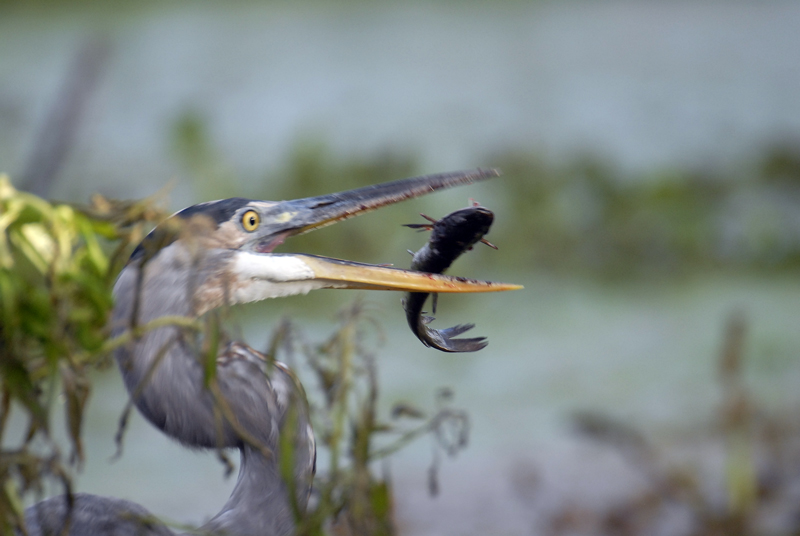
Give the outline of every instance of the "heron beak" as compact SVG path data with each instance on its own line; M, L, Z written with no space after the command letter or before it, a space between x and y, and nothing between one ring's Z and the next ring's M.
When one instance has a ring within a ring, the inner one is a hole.
M392 204L453 186L469 184L501 175L498 169L477 169L476 170L423 176L399 180L326 195L276 203L264 215L264 220L270 222L272 234L283 233L287 236L302 234Z
M441 293L470 293L515 290L523 288L519 285L485 281L407 270L385 266L366 264L318 256L297 254L292 256L305 264L313 271L315 280L329 282L329 288L340 288L374 290L388 290L412 292Z
M269 252L286 237L311 231L397 202L427 194L442 189L471 183L499 176L500 172L494 169L478 170L431 175L400 180L327 195L276 203L264 215L264 221L269 223L269 234L259 248L262 253ZM311 255L290 255L308 266L317 282L329 287L377 290L392 290L412 292L447 293L488 292L520 289L519 285L488 282L400 269L385 266L365 264Z

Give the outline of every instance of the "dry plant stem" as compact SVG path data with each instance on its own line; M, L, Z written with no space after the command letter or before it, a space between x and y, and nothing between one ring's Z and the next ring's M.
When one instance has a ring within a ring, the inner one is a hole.
M225 452L222 442L224 421L224 416L217 404L213 404L213 413L215 430L218 440L216 452L217 459L223 464L225 477L229 477L233 473L235 466Z
M134 340L139 338L149 331L163 327L173 326L198 332L202 332L203 327L201 323L195 319L187 317L174 315L169 315L157 318L150 321L145 324L136 326L126 331L122 334L105 342L99 353L109 354L118 348Z
M10 412L10 393L4 389L2 393L2 398L0 398L0 438L4 437L5 429L8 419Z
M45 121L38 131L36 141L23 174L23 182L27 190L38 195L47 196L75 141L80 121L89 98L96 86L109 54L109 43L103 39L94 38L83 45L74 58L68 74L63 82L56 100L49 110Z
M16 399L27 420L19 451L3 448L0 454L0 534L21 533L22 498L27 494L42 497L44 480L55 481L70 495L69 471L80 466L83 452L82 423L90 386L88 371L106 365L109 352L144 332L135 330L118 340L108 342L106 319L112 303L111 288L119 267L141 235L141 225L160 218L145 202L123 202L109 201L97 196L89 207L82 208L64 204L52 204L31 194L14 189L7 177L0 175L0 282L3 311L0 338L2 344L3 393L0 402L0 439L7 433L8 415ZM65 400L63 421L72 447L70 457L62 465L62 454L55 439L49 433L61 393ZM106 253L106 246L114 251L110 258ZM144 329L157 327L160 320Z
M331 440L331 455L332 459L331 474L331 479L335 481L339 475L339 463L341 442L348 415L348 395L351 389L352 373L352 362L355 351L355 327L352 321L348 321L337 335L337 342L339 362L339 377L334 400L335 410Z
M723 392L722 423L727 445L727 455L726 468L729 515L740 530L747 530L746 523L750 512L757 502L758 485L755 465L753 459L751 405L742 376L744 341L746 328L744 316L736 311L730 317L727 324L723 347L719 360L720 373Z
M370 460L377 460L388 457L397 452L418 438L426 434L438 431L443 423L451 419L464 420L465 416L464 412L445 408L438 411L431 419L417 427L403 433L392 443L383 448L372 451L370 455ZM454 449L445 449L451 456L458 448Z
M269 458L273 456L272 451L265 445L246 430L238 421L227 400L219 389L216 379L213 379L209 384L208 388L214 397L215 405L220 411L226 421L236 433L239 438L250 446L258 450L264 458Z

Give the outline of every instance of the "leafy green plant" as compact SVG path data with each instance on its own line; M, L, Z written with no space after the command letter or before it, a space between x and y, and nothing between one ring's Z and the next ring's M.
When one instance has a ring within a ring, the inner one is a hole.
M0 404L0 442L4 439L9 415L15 405L21 407L26 420L26 431L21 444L13 448L3 447L0 455L0 532L5 533L21 522L22 508L21 496L28 491L41 492L42 476L56 477L68 492L71 484L70 469L64 462L60 447L51 437L53 399L63 395L65 412L63 418L71 441L69 461L79 467L84 457L81 431L84 408L92 389L87 374L94 367L108 363L107 318L112 305L111 285L133 246L141 240L145 225L162 217L162 212L154 207L152 199L136 202L115 202L97 195L86 208L52 203L13 188L7 176L0 176L0 300L2 307L0 326L0 381L3 389Z

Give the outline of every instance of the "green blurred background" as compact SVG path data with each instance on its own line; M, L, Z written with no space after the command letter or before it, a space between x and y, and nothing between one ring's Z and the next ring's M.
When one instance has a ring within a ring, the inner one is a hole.
M340 2L0 2L0 172L50 198L80 203L96 192L119 198L147 197L167 186L165 205L176 210L199 201L232 196L277 199L314 195L417 174L485 166L501 167L504 178L396 206L293 240L282 248L404 266L425 238L399 225L420 221L419 212L439 217L475 199L497 212L489 239L501 249L478 248L455 265L454 274L522 282L526 290L503 295L441 298L436 326L471 321L491 342L480 354L453 356L426 349L408 332L397 294L364 295L386 332L378 352L384 407L400 399L432 404L435 388L448 385L472 418L471 446L442 468L440 496L429 498L425 483L431 445L420 442L391 461L398 524L404 534L551 534L572 504L593 515L647 488L647 482L620 450L575 436L573 414L588 409L640 429L668 459L677 458L702 477L711 506L730 509L730 452L718 444L726 405L719 364L725 324L735 312L744 324L742 379L754 415L767 415L796 444L800 381L800 97L800 4L793 2L365 2ZM188 453L158 435L136 415L123 458L112 463L116 422L126 397L114 370L101 372L88 417L88 462L78 481L79 490L133 499L160 515L195 524L219 509L232 486L213 456ZM326 292L238 309L234 328L258 348L282 315L292 316L311 334L331 329L337 309L353 299L353 294ZM800 522L794 505L769 518L773 533L787 533ZM749 461L757 474L771 456L761 445L755 416ZM797 463L775 496L800 505ZM665 534L680 534L680 520L668 519Z

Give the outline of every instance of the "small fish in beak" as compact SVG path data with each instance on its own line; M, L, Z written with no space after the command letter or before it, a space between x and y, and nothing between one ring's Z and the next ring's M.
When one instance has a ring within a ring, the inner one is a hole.
M446 270L460 255L469 250L479 241L490 244L483 239L493 222L494 214L483 206L475 205L452 212L438 221L423 215L431 224L409 224L408 227L432 231L428 242L412 256L411 270L440 274ZM422 308L430 293L416 292L408 292L405 297L403 303L408 323L412 331L424 345L447 352L474 352L483 348L489 343L484 337L461 339L455 337L473 328L474 324L463 324L440 330L431 328L427 325L435 318L424 315ZM432 311L435 315L437 294L433 293Z

